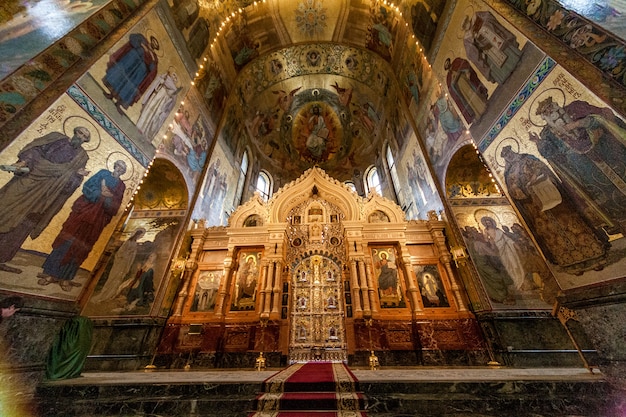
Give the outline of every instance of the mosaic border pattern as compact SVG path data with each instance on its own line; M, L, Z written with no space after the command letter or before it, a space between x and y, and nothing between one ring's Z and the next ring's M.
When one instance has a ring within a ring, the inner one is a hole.
M556 62L548 56L537 68L534 75L533 75L515 98L509 105L506 111L500 117L497 122L489 131L483 140L478 145L479 151L484 152L506 125L507 125L522 106L548 75L556 66Z
M371 50L355 46L330 42L317 42L306 44L298 44L285 47L257 58L243 68L238 74L237 85L241 85L247 79L253 80L257 92L266 90L281 82L297 77L322 74L323 75L337 75L368 85L379 94L383 95L383 87L377 85L375 77L382 70L387 76L390 71L390 64L379 55ZM275 75L265 69L270 67L273 60L279 61L284 69ZM345 56L356 56L358 64L356 68L350 69L346 67ZM319 62L312 64L307 61L307 54L312 51L317 52L321 58Z
M0 81L0 127L6 124L58 80L77 63L85 59L85 55L113 32L143 4L151 0L113 0L84 21L65 36L19 68L11 74Z
M180 210L164 210L158 209L160 210L149 210L133 211L130 217L131 219L146 218L155 218L153 217L159 218L164 217L162 218L173 217L183 217L187 214L187 210L182 209Z
M545 0L540 10L524 0L502 0L531 20L569 49L576 51L608 78L616 82L622 87L626 87L626 42L610 33L595 23L565 8L555 0Z
M87 95L76 85L72 85L67 91L67 94L82 108L122 146L143 166L147 168L151 162L151 158L142 153L132 141L110 120L107 117Z

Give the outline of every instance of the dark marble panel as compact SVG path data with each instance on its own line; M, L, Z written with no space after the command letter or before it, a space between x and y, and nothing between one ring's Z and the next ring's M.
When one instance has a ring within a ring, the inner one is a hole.
M370 417L435 416L462 417L474 416L489 417L514 416L518 417L567 416L619 416L623 405L623 393L614 391L605 380L590 381L485 381L359 382L359 388L367 397L367 412ZM153 416L243 416L252 409L255 397L260 388L259 383L187 384L163 384L154 385L80 386L42 385L37 391L37 400L41 416Z
M219 326L211 325L211 326L204 324L202 331L202 337L201 350L206 352L207 351L216 351L219 349L220 341L223 336L224 331L223 326Z
M134 318L129 320L118 319L110 321L95 321L92 340L92 348L85 364L84 371L111 371L134 370L142 368L149 364L159 342L159 338L164 324L164 320L145 318Z
M421 321L416 323L421 345L423 349L451 350L464 349L485 349L485 343L477 322L472 319L467 319L463 320L447 320Z
M606 416L618 414L606 414L607 410L614 410L619 397L608 388L608 384L583 382L578 383L558 382L519 382L469 382L397 383L360 383L360 387L368 399L368 416L479 416L483 417L496 416L531 416L535 417L548 416Z
M421 352L422 358L422 364L426 366L483 366L487 364L490 359L487 351L483 350L425 350Z
M260 384L252 383L209 384L194 383L190 384L175 384L95 386L42 386L38 388L39 417L56 416L96 416L100 415L113 416L155 415L164 416L211 416L215 415L228 416L242 416L252 409L254 399L260 388Z
M552 367L581 366L582 362L574 344L567 332L558 319L547 312L530 312L510 312L483 314L478 317L493 348L494 358L504 365L518 367L536 367L547 366ZM586 337L580 328L572 333L576 342L583 352L587 360L591 363L597 362L597 355L593 346Z
M281 327L277 325L269 325L262 327L259 322L230 325L201 323L198 333L190 333L190 324L171 324L167 325L159 347L159 353L198 352L208 352L225 351L229 352L262 351L275 351L279 349L280 332Z
M569 309L575 314L567 323L568 328L574 333L577 340L587 337L593 347L597 352L598 356L592 364L599 365L603 373L607 374L612 383L626 390L626 333L624 323L624 317L626 317L626 278L567 291L559 300L560 305Z
M158 353L162 353L164 354L173 352L177 343L178 338L180 330L180 326L168 324L163 330L158 348Z
M2 368L0 372L0 384L10 390L16 389L6 397L18 400L22 397L26 399L33 394L37 385L43 379L48 352L56 335L66 321L77 314L77 307L72 303L38 298L22 297L23 307L10 318L3 319L0 325L0 358L2 358ZM3 293L0 298L5 298L8 294Z
M254 350L259 351L274 351L279 349L280 331L280 326L267 326L264 328L257 328L256 331L257 336L258 336L254 342Z
M122 324L113 324L106 326L94 326L93 335L93 343L90 355L118 355L151 354L157 344L163 325L159 323L124 323Z
M513 367L578 367L585 366L576 350L569 351L515 351L502 353L502 364ZM588 359L593 357L592 353L587 352L584 356ZM593 359L591 363L596 363Z
M16 314L0 323L0 333L3 337L2 354L6 362L16 366L30 366L34 364L42 364L55 336L66 321L77 314L77 309L73 303L57 302L51 300L23 297L24 306ZM0 298L5 298L4 294Z
M254 369L256 365L256 359L259 355L259 352L229 352L225 353L213 352L189 352L176 355L166 355L158 356L154 363L159 369L163 368L170 369L184 369L187 364L193 370L203 369L215 369L226 368L249 369ZM286 358L279 352L263 352L266 359L266 366L269 368L277 368L286 366Z
M422 365L421 351L405 351L375 350L375 354L379 359L380 366L411 366ZM370 351L358 351L348 357L348 362L349 366L360 367L369 367L369 361Z

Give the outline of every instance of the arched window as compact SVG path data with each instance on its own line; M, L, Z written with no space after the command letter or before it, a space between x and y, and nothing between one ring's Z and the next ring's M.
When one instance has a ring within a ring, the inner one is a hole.
M358 193L356 186L353 181L345 181L344 183L352 190L356 193Z
M404 201L400 201L400 192L401 188L400 183L395 164L395 162L391 148L388 144L386 147L386 157L387 165L392 181L393 189L395 197L396 197L396 201L402 205Z
M248 159L248 155L247 151L244 151L241 162L240 174L238 179L236 191L236 198L237 206L241 204L243 195L244 183L245 185L249 162Z
M260 194L264 201L267 201L271 196L272 184L272 180L269 174L264 171L260 171L258 176L256 185L256 189Z
M382 189L379 175L375 166L371 166L367 171L366 176L366 182L367 194L373 188L378 194L382 196Z

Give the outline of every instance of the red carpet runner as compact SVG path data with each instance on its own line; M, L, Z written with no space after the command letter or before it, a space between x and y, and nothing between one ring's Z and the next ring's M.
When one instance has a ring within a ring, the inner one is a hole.
M366 413L360 410L365 409L365 398L358 390L358 381L349 369L343 363L311 362L304 364L295 364L276 374L264 381L263 388L264 392L256 398L256 412L250 414L249 417L367 417Z

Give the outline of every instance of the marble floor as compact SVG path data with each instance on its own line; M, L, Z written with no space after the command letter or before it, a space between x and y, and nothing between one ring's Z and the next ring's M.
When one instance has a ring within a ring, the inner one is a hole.
M584 368L515 368L487 367L383 367L377 370L362 368L350 368L359 381L359 391L365 395L367 403L366 409L369 417L412 417L416 416L441 417L500 417L507 415L518 417L626 417L626 395L611 391L605 375L595 369L591 372ZM238 417L247 415L254 407L254 402L263 381L282 369L274 368L258 371L251 369L192 370L142 370L131 372L84 372L81 377L67 380L43 382L38 389L38 417L174 416L213 417Z
M592 373L584 368L517 368L495 367L416 367L384 368L376 370L350 368L358 380L365 383L372 382L451 381L556 381L600 381L604 379L604 375L597 370ZM96 384L100 385L133 384L158 384L165 383L169 384L201 382L206 383L260 383L281 369L276 368L257 371L248 369L220 370L159 370L124 372L85 372L78 378L67 380L45 382L45 385L52 385L75 386Z

